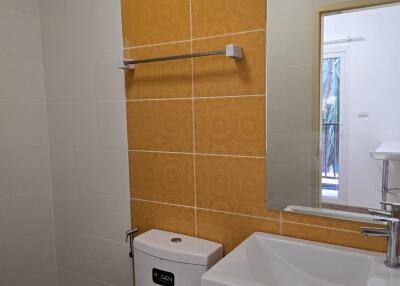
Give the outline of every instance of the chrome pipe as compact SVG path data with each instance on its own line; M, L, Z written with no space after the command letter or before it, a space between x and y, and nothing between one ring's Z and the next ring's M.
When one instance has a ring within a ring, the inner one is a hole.
M179 55L171 56L164 57L152 58L137 60L124 60L124 64L127 65L131 65L147 63L168 61L184 59L191 58L203 57L215 55L225 55L225 50L220 50L216 51L202 52L196 53Z
M382 185L382 200L383 202L387 202L388 196L389 186L388 188L389 180L389 160L384 160L383 163ZM387 205L383 204L382 205L382 210L387 210Z
M134 69L136 64L141 64L159 62L177 60L192 58L204 57L218 55L224 55L227 57L235 59L241 59L243 56L243 49L237 45L231 44L227 44L224 50L219 50L186 54L177 55L162 57L151 58L135 60L131 59L127 59L123 60L123 67L120 67L120 69L125 69L130 70Z

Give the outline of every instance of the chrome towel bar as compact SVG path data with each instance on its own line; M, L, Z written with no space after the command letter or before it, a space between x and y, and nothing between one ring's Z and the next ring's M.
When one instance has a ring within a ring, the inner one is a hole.
M151 58L138 60L124 59L123 62L123 66L121 69L131 70L135 69L135 65L138 64L167 61L184 59L191 58L211 56L218 55L224 55L231 58L236 59L241 59L243 56L243 48L233 44L229 44L225 46L225 50L221 50L195 53L170 56L165 57Z

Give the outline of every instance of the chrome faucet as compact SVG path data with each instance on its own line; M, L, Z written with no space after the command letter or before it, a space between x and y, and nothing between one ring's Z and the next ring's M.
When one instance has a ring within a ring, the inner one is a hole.
M384 210L380 209L368 209L368 210L371 215L387 217L395 218L400 219L400 203L383 202L379 203L383 206ZM391 210L389 212L386 208L390 206Z
M399 240L400 236L400 220L396 218L384 217L378 217L374 219L375 221L386 222L386 228L361 228L361 234L365 236L372 237L386 237L388 241L387 250L387 255L385 265L391 268L400 268L400 261L399 257L400 251L400 245Z

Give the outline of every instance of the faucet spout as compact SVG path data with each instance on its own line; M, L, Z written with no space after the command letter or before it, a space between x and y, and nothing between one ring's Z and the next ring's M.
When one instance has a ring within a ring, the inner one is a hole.
M396 218L381 217L374 219L377 221L386 222L386 228L361 228L361 234L368 237L386 237L388 242L387 249L387 255L385 265L391 268L400 268L400 260L399 256L400 250L400 240L399 242L400 234L400 220Z
M389 237L390 232L386 229L380 228L366 228L362 227L360 231L363 236L370 237Z
M391 217L392 215L392 213L388 211L379 209L368 209L369 214L373 215L374 216Z

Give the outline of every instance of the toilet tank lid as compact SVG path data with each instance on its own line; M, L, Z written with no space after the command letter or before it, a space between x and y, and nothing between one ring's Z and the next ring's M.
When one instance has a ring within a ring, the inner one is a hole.
M158 230L153 229L136 237L133 244L135 249L153 256L163 259L182 263L208 266L214 263L223 256L223 247L221 244L185 235Z

